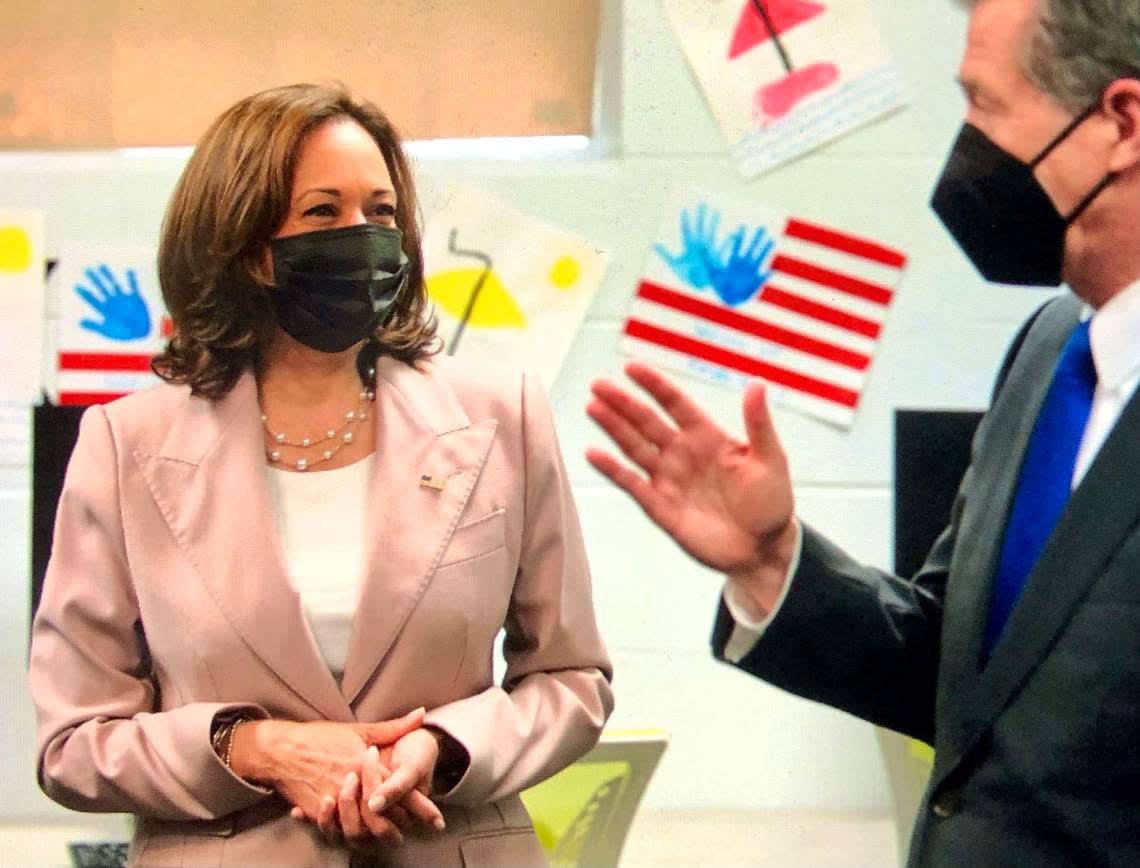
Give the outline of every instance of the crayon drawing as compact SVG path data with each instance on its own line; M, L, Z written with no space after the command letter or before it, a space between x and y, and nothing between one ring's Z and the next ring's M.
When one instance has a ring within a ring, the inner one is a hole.
M424 237L426 284L438 318L445 353L466 359L526 368L537 372L549 391L581 322L601 282L607 257L592 245L545 222L529 216L479 191L463 189L453 192L444 208L429 220Z
M899 71L885 53L864 0L740 0L710 4L701 0L664 0L668 17L742 172L749 178L794 158L879 117L904 103Z
M44 216L38 212L0 209L0 300L4 313L0 321L0 369L5 372L0 389L0 401L29 406L39 402L41 390L41 373L45 309Z
M159 289L155 265L155 250L147 248L66 247L49 281L59 310L52 357L52 376L47 393L60 405L87 405L108 402L131 392L157 384L160 380L150 371L150 361L163 347L171 329Z
M723 196L684 193L674 197L639 284L624 329L621 348L632 355L699 378L742 389L752 377L769 383L771 399L844 429L852 426L882 330L908 258L900 251L856 234Z

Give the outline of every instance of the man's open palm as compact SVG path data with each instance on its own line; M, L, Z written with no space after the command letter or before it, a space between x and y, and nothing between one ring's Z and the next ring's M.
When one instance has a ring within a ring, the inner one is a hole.
M731 437L674 384L646 364L631 361L625 368L627 375L652 397L669 418L668 422L657 410L608 380L595 381L587 412L641 472L600 449L587 450L587 458L593 466L630 495L685 551L709 567L731 574L751 571L778 556L772 548L786 538L793 514L793 497L786 459L768 415L763 386L753 383L745 393L744 412L747 441Z

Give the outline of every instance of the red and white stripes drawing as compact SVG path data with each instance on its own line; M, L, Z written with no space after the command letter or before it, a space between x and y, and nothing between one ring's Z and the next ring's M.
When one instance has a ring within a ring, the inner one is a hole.
M845 428L853 423L877 345L908 257L896 249L856 235L797 218L784 219L763 262L757 260L752 297L727 300L716 282L718 266L713 264L711 286L672 265L667 270L655 256L640 283L624 329L623 350L663 366L730 385L742 385L755 376L772 385L772 398ZM725 256L727 250L706 234L705 257ZM771 223L756 228L756 234L768 230Z

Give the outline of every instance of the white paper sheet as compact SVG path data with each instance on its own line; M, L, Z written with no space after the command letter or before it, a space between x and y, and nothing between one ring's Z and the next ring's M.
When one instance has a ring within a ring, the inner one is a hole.
M743 174L750 177L769 170L877 118L904 103L901 75L884 48L864 0L664 0L668 17L702 89Z
M602 280L607 255L589 243L479 191L463 187L450 196L444 208L430 218L423 240L428 291L435 304L447 353L476 362L513 365L538 372L546 389L550 390L576 332Z
M845 429L852 424L907 257L896 249L861 236L721 194L687 191L674 195L633 300L621 344L623 351L665 367L741 390L754 377L769 382L769 398Z
M116 247L74 246L63 249L50 280L51 295L58 315L51 355L51 372L45 388L55 402L64 405L101 403L160 382L149 369L149 360L163 348L169 325L158 284L154 249L145 247Z
M44 324L44 216L41 212L0 208L0 302L3 312L0 325L0 401L31 405L39 402Z

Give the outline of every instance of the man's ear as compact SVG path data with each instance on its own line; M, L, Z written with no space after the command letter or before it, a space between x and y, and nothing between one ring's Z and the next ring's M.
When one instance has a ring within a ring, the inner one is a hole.
M1140 79L1134 78L1117 79L1106 89L1102 102L1102 110L1115 123L1117 132L1117 143L1112 147L1109 171L1119 174L1128 172L1140 165Z

